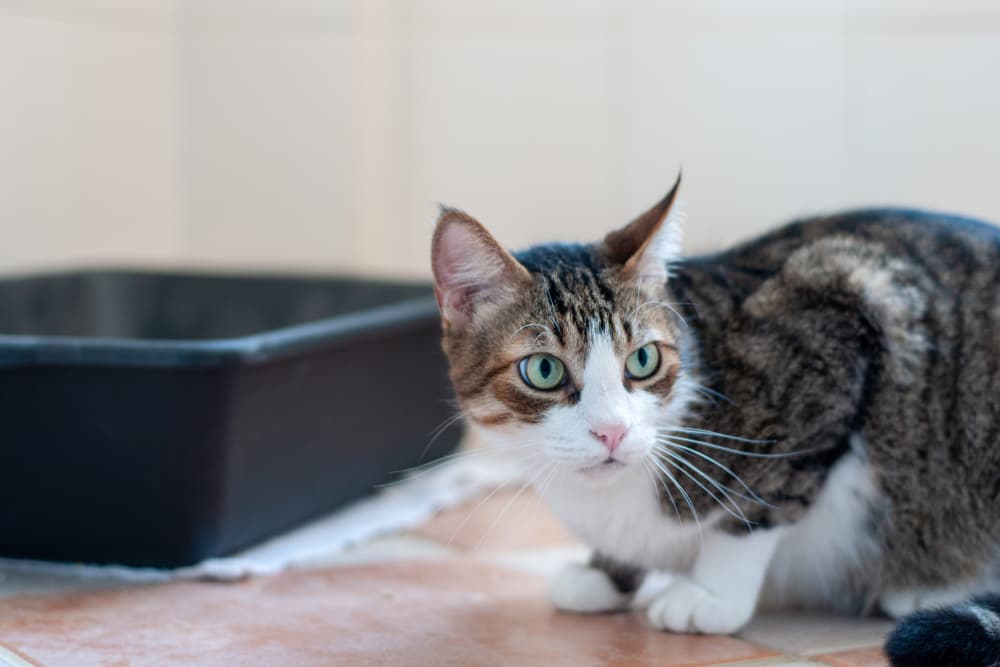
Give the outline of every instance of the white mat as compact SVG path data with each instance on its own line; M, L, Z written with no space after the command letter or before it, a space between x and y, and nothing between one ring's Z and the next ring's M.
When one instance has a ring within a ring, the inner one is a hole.
M477 451L471 456L462 456L383 488L375 494L324 517L232 556L210 559L192 566L173 570L116 566L102 566L9 559L0 559L0 569L85 578L116 579L134 582L159 582L180 579L236 579L252 575L266 575L333 557L351 546L380 535L411 527L422 522L441 509L461 503L486 489L519 481L519 475L510 465L485 452Z

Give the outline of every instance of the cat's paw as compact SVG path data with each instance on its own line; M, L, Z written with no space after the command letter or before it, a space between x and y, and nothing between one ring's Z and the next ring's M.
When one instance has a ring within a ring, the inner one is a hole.
M647 615L651 624L657 628L679 633L731 634L741 629L750 619L753 613L753 606L718 597L692 581L678 578L657 598L650 604Z
M552 603L560 610L577 613L597 613L617 611L627 608L630 597L617 590L608 575L598 569L579 564L572 564L563 568L555 577L550 586L549 596Z

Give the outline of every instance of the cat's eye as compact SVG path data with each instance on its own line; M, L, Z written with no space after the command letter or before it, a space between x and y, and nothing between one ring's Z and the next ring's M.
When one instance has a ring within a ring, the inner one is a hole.
M625 368L627 377L636 380L641 380L650 377L658 370L660 362L660 354L659 349L656 343L648 343L632 352L626 360Z
M520 374L524 382L529 386L538 390L547 391L558 388L563 384L565 377L565 369L563 363L551 355L541 353L531 355L522 359L519 365Z

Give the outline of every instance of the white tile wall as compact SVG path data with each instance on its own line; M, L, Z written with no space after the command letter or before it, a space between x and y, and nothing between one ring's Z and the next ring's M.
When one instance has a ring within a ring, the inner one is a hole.
M426 275L428 242L436 200L463 207L485 220L503 241L514 246L551 238L587 240L624 221L657 199L683 164L689 215L688 248L701 251L741 239L793 215L863 203L903 203L955 210L1000 220L1000 134L992 130L1000 105L995 63L1000 62L1000 5L984 0L819 0L805 4L796 0L477 0L0 0L0 231L0 269L101 260L161 261Z
M178 43L178 173L181 179L180 214L177 223L183 259L198 262L322 267L348 263L354 251L345 232L352 217L352 185L354 112L352 82L355 72L351 15L341 8L318 8L316 3L292 2L278 11L273 3L255 2L249 10L235 3L193 0L181 3Z
M844 174L853 199L860 202L904 202L984 216L1000 221L1000 190L995 186L1000 169L1000 136L995 119L1000 118L1000 75L996 69L1000 59L1000 40L997 36L975 34L926 36L852 37L849 42L848 61L851 72L848 93L854 102L848 109L848 164Z
M175 254L176 207L175 132L172 41L164 27L169 17L148 1L123 10L111 4L90 8L81 3L40 1L32 3L0 2L0 239L0 269L93 259L121 255L138 260L164 258Z
M609 129L615 125L607 44L602 35L511 36L503 35L436 35L419 37L412 45L408 148L407 163L410 181L401 215L408 220L407 248L427 244L435 199L464 208L504 233L505 241L516 245L556 237L576 237L583 231L597 231L612 220L614 171L609 161ZM419 270L427 260L423 257L407 266Z
M834 206L844 200L842 169L845 157L843 42L839 37L777 34L679 36L671 33L653 36L645 34L633 41L630 68L633 83L627 103L628 195L632 211L637 211L670 181L675 165L683 162L689 213L686 243L691 250L702 250L751 234L788 217Z

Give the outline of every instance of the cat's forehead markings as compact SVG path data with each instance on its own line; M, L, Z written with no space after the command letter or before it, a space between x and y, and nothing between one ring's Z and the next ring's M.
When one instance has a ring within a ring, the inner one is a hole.
M611 295L598 288L598 279L593 273L581 272L570 278L565 275L551 277L550 282L555 289L550 290L553 303L558 319L577 332L586 340L588 330L595 325L602 331L614 331L617 327L614 302Z

